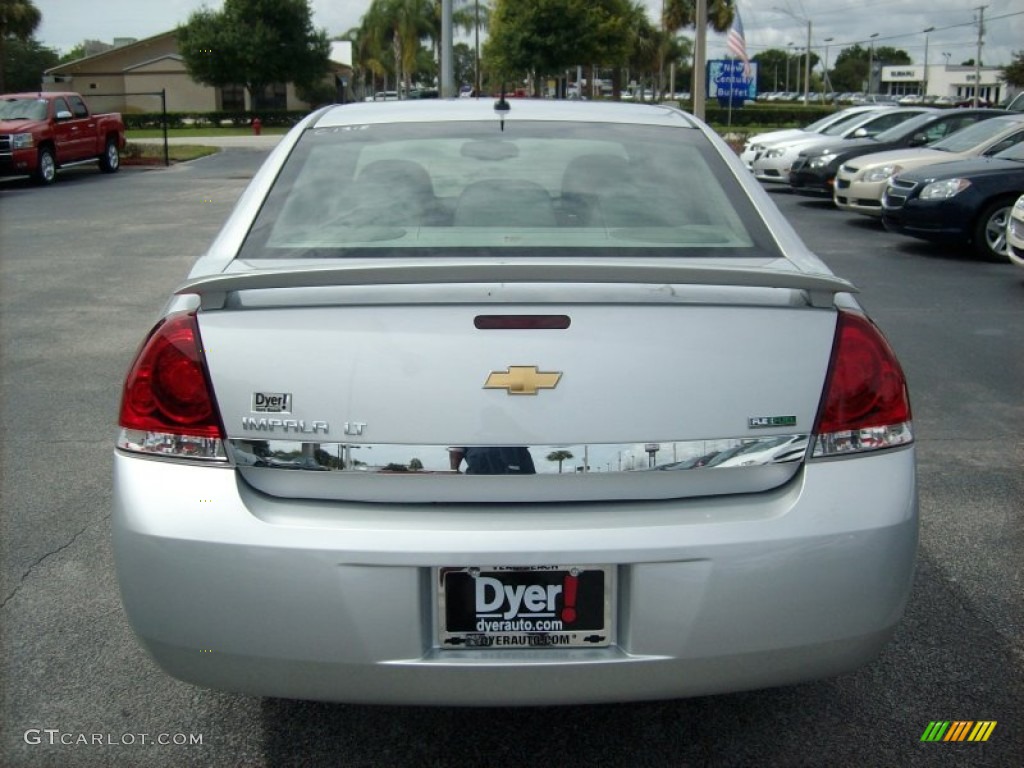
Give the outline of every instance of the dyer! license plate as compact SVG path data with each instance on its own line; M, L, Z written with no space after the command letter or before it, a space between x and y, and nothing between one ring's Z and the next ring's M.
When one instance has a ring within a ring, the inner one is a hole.
M585 647L600 647L610 644L612 580L613 566L576 565L563 566L441 568L439 572L439 610L440 644L442 649L503 649Z

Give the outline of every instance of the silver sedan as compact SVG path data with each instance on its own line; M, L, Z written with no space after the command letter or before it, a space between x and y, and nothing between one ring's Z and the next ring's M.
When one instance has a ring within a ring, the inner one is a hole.
M527 705L681 697L795 683L854 670L880 654L904 612L914 569L918 527L913 430L905 379L890 346L854 300L854 289L808 251L734 153L701 122L671 107L595 103L460 99L333 106L309 115L273 152L210 247L172 296L126 376L115 451L113 540L124 606L139 641L167 673L198 685L257 695L354 702L449 705Z

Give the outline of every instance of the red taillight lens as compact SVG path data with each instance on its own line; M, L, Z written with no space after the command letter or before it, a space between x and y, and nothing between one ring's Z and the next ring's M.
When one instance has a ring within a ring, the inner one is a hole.
M141 349L127 376L121 406L119 424L124 429L206 438L224 438L205 370L197 324L193 314L179 314L168 318L155 328Z
M910 428L911 411L904 374L893 352L879 330L864 316L840 310L828 378L816 429L817 438L814 455L818 456L857 452L897 446L913 442Z

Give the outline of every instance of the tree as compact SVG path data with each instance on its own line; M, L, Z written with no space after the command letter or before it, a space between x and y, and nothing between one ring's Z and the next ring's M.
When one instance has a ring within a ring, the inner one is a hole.
M461 42L453 44L453 78L455 83L460 84L470 84L474 83L475 73L475 51L466 43Z
M291 82L303 87L311 87L328 73L330 45L325 31L314 29L308 0L225 0L223 10L218 12L203 8L192 13L185 24L177 28L178 46L190 75L195 81L219 88L242 83L248 92L253 107L258 106L267 87L273 84Z
M662 22L662 28L670 38L681 29L696 25L696 0L664 0ZM732 25L735 12L735 5L734 0L710 0L708 4L708 27L719 33L726 32Z
M752 56L752 61L758 62L758 78L757 87L759 92L769 92L782 90L787 80L786 71L792 60L787 51L779 49L768 49Z
M29 42L42 20L42 14L31 0L0 0L0 93L7 92L5 77L7 58L6 48L9 41Z
M664 6L664 28L670 32L676 32L685 27L696 26L696 5L695 0L665 0ZM733 0L711 0L708 4L708 26L718 32L726 32L732 24L735 11Z
M87 57L85 42L77 44L66 53L62 54L58 63L63 64Z
M1003 79L1007 84L1018 87L1024 87L1024 50L1014 52L1014 57L1012 62L1003 68Z
M556 450L548 454L546 458L549 461L558 463L559 473L562 473L562 466L564 461L573 458L573 455L570 451L562 449L563 450Z
M834 88L839 91L860 91L868 80L868 68L872 53L870 49L855 45L843 50L836 59L834 67L830 73L830 79ZM892 47L883 46L874 49L873 56L875 66L890 65L909 65L912 61L906 52Z
M3 54L5 58L2 67L5 74L7 90L14 92L39 90L43 72L59 63L59 57L56 51L44 46L33 38L26 41L11 39L6 42Z
M432 0L373 0L361 21L359 54L364 66L386 81L389 69L397 82L405 83L405 94L399 89L400 96L407 94L410 89L414 73L419 67L421 40L429 36L432 23Z
M488 40L485 46L485 54L490 68L499 78L518 78L531 74L536 84L544 76L562 73L575 65L602 62L618 65L624 61L630 39L630 7L627 0L497 0L492 14Z
M663 70L663 64L670 41L669 35L652 24L647 15L645 7L639 3L634 3L630 19L630 38L628 62L631 78L637 80L640 86L639 91L642 97L646 90L646 85L655 75Z

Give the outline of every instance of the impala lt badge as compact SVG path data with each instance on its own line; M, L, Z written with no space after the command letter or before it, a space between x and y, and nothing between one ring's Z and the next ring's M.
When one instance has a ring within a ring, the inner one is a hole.
M539 372L536 366L511 366L504 372L494 371L490 373L484 385L484 389L505 389L508 395L536 395L540 389L552 389L557 386L562 376L562 372Z

